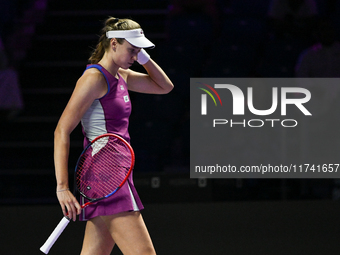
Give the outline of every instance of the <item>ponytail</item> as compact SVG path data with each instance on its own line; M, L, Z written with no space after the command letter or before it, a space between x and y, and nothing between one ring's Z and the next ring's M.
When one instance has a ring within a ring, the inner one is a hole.
M104 55L105 51L105 48L103 46L103 41L105 40L104 35L101 35L98 43L96 47L92 53L89 59L90 63L93 64L97 64L101 59Z

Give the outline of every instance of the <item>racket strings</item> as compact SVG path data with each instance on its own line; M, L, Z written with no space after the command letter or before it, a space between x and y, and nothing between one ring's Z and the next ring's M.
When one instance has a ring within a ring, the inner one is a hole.
M131 153L127 145L119 139L114 137L104 137L99 139L90 147L84 152L79 161L77 169L76 179L78 190L90 199L96 199L104 197L115 191L125 179L132 165L132 158Z

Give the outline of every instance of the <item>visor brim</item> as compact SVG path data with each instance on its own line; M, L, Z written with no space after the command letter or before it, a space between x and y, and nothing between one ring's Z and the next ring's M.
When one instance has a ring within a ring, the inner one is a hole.
M125 38L125 40L129 42L132 45L139 48L154 48L155 46L152 42L145 37L137 37L133 38Z

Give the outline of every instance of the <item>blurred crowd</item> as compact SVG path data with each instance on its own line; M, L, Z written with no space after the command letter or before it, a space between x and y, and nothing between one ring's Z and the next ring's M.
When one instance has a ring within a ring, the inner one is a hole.
M47 0L28 0L30 1L15 0L11 1L1 0L0 3L0 118L10 120L16 117L24 107L21 90L19 75L17 70L20 65L22 60L25 59L26 53L30 46L31 39L35 32L35 27L37 23L41 21L47 6Z

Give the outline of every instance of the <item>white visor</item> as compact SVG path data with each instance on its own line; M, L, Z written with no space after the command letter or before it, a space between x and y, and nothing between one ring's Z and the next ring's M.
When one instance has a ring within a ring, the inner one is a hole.
M143 30L139 28L140 29L126 30L115 30L106 32L106 34L107 38L111 39L112 38L123 38L131 44L136 47L141 48L154 48L155 46L152 42L145 37Z

